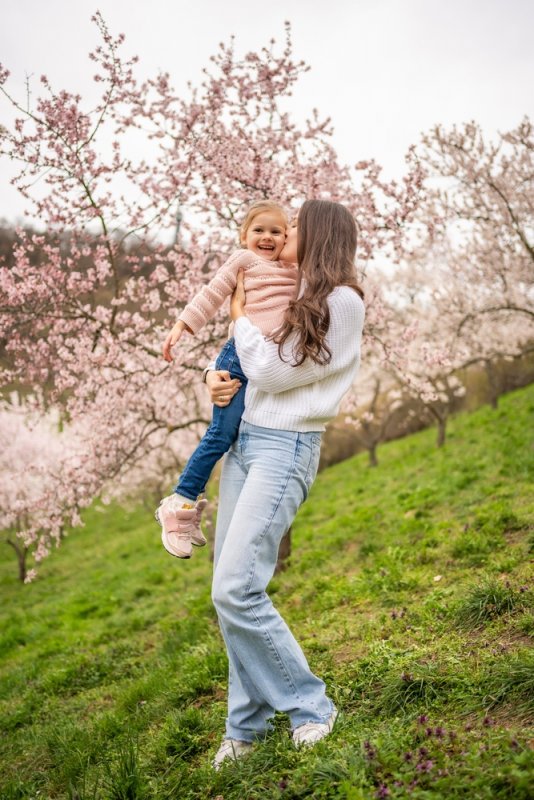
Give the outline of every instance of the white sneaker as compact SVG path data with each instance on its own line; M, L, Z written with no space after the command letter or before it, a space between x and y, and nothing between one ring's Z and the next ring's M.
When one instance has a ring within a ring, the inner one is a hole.
M253 747L253 743L228 738L224 738L212 762L212 765L215 770L219 770L223 762L228 759L236 760L238 758L250 752Z
M303 746L312 746L325 737L332 731L338 712L336 708L334 708L330 717L325 723L315 723L311 722L301 725L294 729L292 736L294 744L298 747Z

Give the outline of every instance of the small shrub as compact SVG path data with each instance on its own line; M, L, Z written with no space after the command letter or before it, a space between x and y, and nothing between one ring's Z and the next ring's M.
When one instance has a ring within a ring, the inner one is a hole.
M460 601L456 610L456 618L459 625L472 626L478 626L506 613L511 613L524 607L532 594L523 587L517 591L508 582L504 584L494 579L490 579L472 588L464 599Z
M176 713L174 717L166 723L164 734L165 744L165 751L167 756L183 758L187 756L189 758L194 756L206 749L209 741L209 727L203 714L196 707L190 707L184 711Z
M507 508L494 508L490 506L481 511L475 518L473 523L473 527L488 534L500 534L513 531L522 530L529 525L521 520L514 512Z
M451 550L452 557L460 559L466 559L468 563L474 566L483 564L487 559L487 555L498 550L502 549L505 543L503 539L474 532L469 532L461 535Z
M105 789L105 797L111 800L143 800L148 797L146 784L139 761L139 749L137 740L128 736L120 743L114 755L104 760L105 777L103 781Z
M441 672L433 665L421 665L417 664L409 671L405 670L401 675L397 673L389 676L379 692L378 702L386 713L394 713L405 710L412 706L420 705L426 708L432 703L450 693L451 689L457 685L458 679Z
M534 715L534 652L530 650L524 650L511 657L503 658L489 669L486 679L487 691L484 701L488 709L492 708L503 702L513 702L515 711L530 716Z

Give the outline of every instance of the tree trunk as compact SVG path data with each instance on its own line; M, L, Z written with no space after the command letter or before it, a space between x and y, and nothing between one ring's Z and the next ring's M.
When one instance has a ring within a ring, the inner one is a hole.
M369 461L369 467L378 467L378 461L376 452L377 448L376 442L372 444L372 445L368 447Z
M290 555L291 551L291 526L288 531L283 536L279 547L278 558L275 570L275 575L286 569L288 565L286 562Z
M441 447L444 445L446 437L446 430L447 418L438 418L437 425L438 434L437 435L437 442L436 440L437 447Z
M19 579L23 582L25 581L27 573L26 564L26 557L28 552L28 548L20 544L20 543L9 538L7 538L6 542L13 547L17 555L19 571Z
M490 406L494 409L498 409L498 399L499 395L497 378L494 365L489 360L485 362L485 369L488 382Z

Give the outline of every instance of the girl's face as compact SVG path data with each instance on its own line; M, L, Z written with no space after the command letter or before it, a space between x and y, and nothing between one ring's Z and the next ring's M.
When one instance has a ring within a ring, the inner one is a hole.
M297 245L298 223L298 218L296 215L291 221L286 232L286 242L280 254L281 260L291 263L297 263Z
M255 216L247 230L245 235L241 240L242 245L256 254L268 260L277 260L284 245L285 241L286 227L285 220L278 214L274 212L266 211Z

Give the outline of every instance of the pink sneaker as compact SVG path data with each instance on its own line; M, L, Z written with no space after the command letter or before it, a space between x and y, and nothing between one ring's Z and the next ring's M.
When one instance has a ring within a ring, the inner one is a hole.
M202 514L208 502L206 499L199 500L195 507L196 515L194 522L194 530L191 537L192 544L199 547L207 544L207 540L202 531L201 526L200 528Z
M190 558L192 553L192 536L196 531L196 523L197 513L196 508L185 509L174 494L163 499L155 513L156 519L162 528L162 543L166 550L172 555L179 558Z

